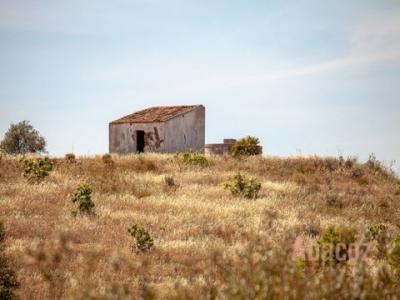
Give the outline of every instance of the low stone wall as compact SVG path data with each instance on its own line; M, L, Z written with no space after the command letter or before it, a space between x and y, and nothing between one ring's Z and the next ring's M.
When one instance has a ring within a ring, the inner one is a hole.
M229 155L233 146L236 141L235 139L224 139L224 143L222 144L209 144L205 145L205 151L204 151L206 155Z

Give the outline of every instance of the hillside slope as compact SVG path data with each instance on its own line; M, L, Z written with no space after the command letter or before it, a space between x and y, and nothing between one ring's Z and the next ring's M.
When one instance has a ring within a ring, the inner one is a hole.
M0 216L7 230L6 252L11 259L21 285L18 293L23 299L70 298L74 299L153 298L246 298L312 298L341 296L351 298L361 295L378 298L399 292L396 267L390 254L400 229L400 181L373 158L365 164L335 158L303 157L284 158L257 157L238 159L227 157L209 158L209 165L203 167L184 163L177 157L170 155L150 155L112 156L112 162L104 162L100 157L72 160L54 159L54 170L39 184L29 183L21 174L22 170L18 158L2 157L0 161ZM373 248L365 262L336 263L321 267L320 262L307 262L298 258L292 259L296 238L320 240L332 226L340 232L353 230L358 241L362 240L380 224L383 229L376 234ZM239 171L247 178L256 178L263 184L258 199L250 200L234 196L223 187ZM77 208L71 200L71 194L82 183L90 184L93 191L94 215L86 216L70 213ZM154 247L147 252L131 251L133 240L127 231L132 222L144 228L154 240ZM173 177L166 183L165 176Z

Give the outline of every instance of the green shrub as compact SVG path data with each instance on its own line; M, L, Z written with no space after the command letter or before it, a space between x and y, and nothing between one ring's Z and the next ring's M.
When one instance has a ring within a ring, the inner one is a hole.
M396 281L400 281L400 236L393 241L393 246L390 252L389 257L389 263L392 268Z
M9 265L8 260L4 252L3 243L5 240L6 235L5 234L4 227L2 222L0 222L0 299L8 300L17 299L16 295L14 294L15 290L20 286L16 278L15 272L11 268Z
M240 196L244 197L248 199L256 199L258 196L259 192L261 188L261 183L256 179L246 180L244 176L243 177L239 171L235 176L233 181L231 183L227 183L224 185L225 189L226 189L230 190L232 194L236 196Z
M148 250L152 248L154 244L154 242L150 235L145 229L140 227L136 224L132 224L128 229L128 231L135 241L134 243L131 247L132 251L136 251L138 250L143 252Z
M259 145L260 142L258 138L249 136L247 137L236 141L232 148L231 152L232 156L236 157L239 156L248 156L261 155L262 153L262 146Z
M388 226L384 224L377 224L369 227L365 235L365 239L368 241L375 241L388 230Z
M46 177L47 177L52 170L53 168L53 164L49 158L45 157L46 158L29 159L31 158L23 158L22 157L21 162L23 166L23 176L28 179L28 181L35 183L39 183L41 181Z
M350 245L356 242L357 234L356 230L354 228L342 227L338 228L330 227L328 229L321 237L317 242L319 246L320 254L322 254L321 258L321 263L325 264L329 264L331 262L339 263L348 261L350 258Z
M86 184L83 184L78 187L75 191L72 196L72 202L74 203L78 203L78 209L80 213L85 214L91 214L94 207L95 206L91 198L92 189L91 189L90 185Z
M190 165L194 165L204 167L209 166L209 162L207 158L204 155L193 151L189 149L182 153L181 156L181 161L183 164Z
M76 158L74 154L72 153L67 153L65 156L65 160L70 163L74 163L76 162Z

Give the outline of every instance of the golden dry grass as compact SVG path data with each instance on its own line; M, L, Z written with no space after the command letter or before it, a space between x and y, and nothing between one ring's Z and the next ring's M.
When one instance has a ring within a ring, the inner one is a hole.
M346 164L338 159L324 159L316 157L296 157L288 158L254 157L248 158L212 157L208 167L187 166L171 155L145 154L147 155L113 156L114 165L106 165L100 157L82 157L73 162L62 159L54 159L55 166L49 177L39 184L30 184L22 176L16 158L3 157L0 162L0 214L8 233L6 252L11 259L21 285L17 295L24 299L66 298L70 299L149 298L187 298L206 297L202 291L212 282L217 282L224 277L225 267L214 261L217 255L225 257L226 268L241 268L243 262L235 260L236 255L260 239L275 249L286 249L289 234L306 235L310 230L319 234L331 225L355 227L360 234L370 226L379 223L386 223L396 236L400 227L400 186L397 178L379 166L372 164ZM256 177L262 184L261 196L254 201L234 197L222 187L238 170L248 178ZM71 212L74 208L70 195L81 183L90 183L93 189L94 215L72 217ZM146 229L154 239L154 249L145 253L135 253L130 250L132 239L126 230L133 221ZM177 186L168 188L164 181L164 176L173 176Z

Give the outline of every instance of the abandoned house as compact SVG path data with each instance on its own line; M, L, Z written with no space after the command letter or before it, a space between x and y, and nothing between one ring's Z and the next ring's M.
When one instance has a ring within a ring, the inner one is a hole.
M168 153L184 152L187 148L196 151L203 151L205 143L205 107L202 105L194 105L192 106L178 106L156 107L149 108L126 116L114 121L109 124L109 152L122 154L147 152Z

